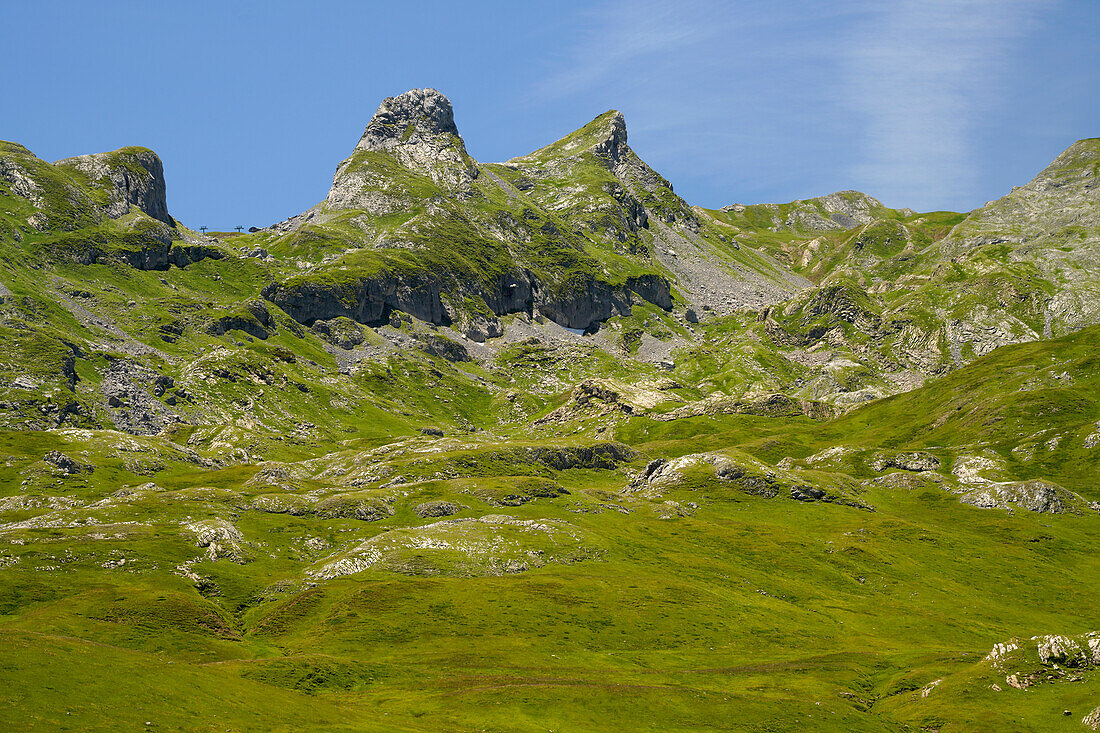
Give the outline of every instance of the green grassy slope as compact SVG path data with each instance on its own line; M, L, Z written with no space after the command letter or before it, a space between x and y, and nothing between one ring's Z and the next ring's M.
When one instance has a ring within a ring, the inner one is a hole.
M833 349L861 367L867 376L857 387L875 398L898 391L890 382L907 381L906 373L934 376L967 363L997 347L1063 334L1097 323L1098 205L1095 182L1098 156L1096 139L1077 141L1029 183L967 215L944 212L922 213L890 209L856 191L786 204L737 205L703 213L740 240L774 255L819 285L820 291L803 293L770 311L770 331L778 344L817 350ZM819 380L814 392L831 391L840 401L850 385ZM863 300L856 310L833 298L838 287L848 292L843 301Z
M878 730L896 728L1062 730L1061 709L1082 710L1100 690L1093 670L1079 672L1082 682L1048 681L1022 692L980 659L1000 640L1050 633L1078 634L1095 630L1091 583L1100 570L1094 552L1100 528L1095 511L1057 515L970 507L952 495L951 456L982 446L1010 459L1000 480L1043 476L1094 497L1095 463L1077 435L1100 418L1093 400L1092 330L1056 341L1005 348L917 392L873 404L826 424L802 418L715 416L661 422L641 416L620 423L614 434L638 453L579 434L568 440L519 440L500 432L480 437L419 437L372 447L351 444L316 458L240 466L212 465L182 448L168 454L162 441L80 433L7 433L2 444L9 470L0 556L0 638L5 646L5 727L15 730L104 729L150 720L158 728L186 730L329 729L333 730L580 729ZM699 469L683 470L683 479L638 490L627 485L647 460L718 450L748 466L751 454L784 481L848 487L867 508L767 496ZM945 468L900 479L871 465L871 455L914 450L933 452ZM1014 448L1038 419L1073 454L1028 464ZM145 679L164 691L154 700L124 684L104 685L96 669ZM63 473L40 456L57 449L95 470ZM358 572L325 580L330 562L350 555L365 559ZM1042 415L1017 409L1035 394L1068 407ZM201 525L220 519L236 530L201 547ZM836 463L800 461L838 445L853 448ZM456 505L452 517L418 516L418 507L431 502ZM1040 385L1065 373L1076 381L1062 390Z

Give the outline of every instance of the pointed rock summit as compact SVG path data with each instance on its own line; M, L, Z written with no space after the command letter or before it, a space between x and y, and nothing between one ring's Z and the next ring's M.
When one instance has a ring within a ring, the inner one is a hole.
M534 160L549 161L574 158L589 151L613 167L622 161L630 151L627 142L627 130L625 120L621 112L614 110L610 110L598 116L586 125L558 140L525 156L513 159L512 163L521 163Z
M433 88L411 90L400 95L384 99L366 128L355 150L389 151L400 145L419 144L430 138L441 135L460 136L454 121L452 104L446 96Z
M364 208L381 211L377 194L380 181L393 176L392 160L415 176L426 176L436 185L452 191L465 187L480 174L478 165L468 154L454 121L452 105L446 96L434 89L427 88L412 90L384 100L366 127L351 156L338 166L327 201L328 205L340 208Z
M627 130L624 117L620 111L612 110L604 114L605 125L603 139L594 146L594 154L613 162L619 162L623 150L627 145Z

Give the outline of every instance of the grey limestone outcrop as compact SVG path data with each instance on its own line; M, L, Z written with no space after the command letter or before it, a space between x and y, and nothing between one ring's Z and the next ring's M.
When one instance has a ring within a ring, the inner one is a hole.
M166 199L166 186L162 162L154 151L143 148L132 147L112 152L77 156L56 161L54 165L74 168L88 177L94 184L109 186L110 198L105 212L112 218L119 218L129 213L133 206L151 217L173 226L174 221L169 214Z

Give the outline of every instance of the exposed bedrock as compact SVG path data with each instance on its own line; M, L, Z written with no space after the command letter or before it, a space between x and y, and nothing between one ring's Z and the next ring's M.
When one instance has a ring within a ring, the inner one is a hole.
M120 261L138 270L166 270L172 265L183 267L207 259L222 259L226 255L216 248L200 245L172 245L151 238L136 249L123 249L107 252L94 245L86 245L74 255L79 264L91 264Z
M629 315L634 295L667 310L672 306L670 286L665 277L649 274L628 278L624 285L615 286L586 274L577 276L565 285L554 287L543 286L532 273L526 270L506 273L489 284L481 283L447 287L435 273L404 273L382 272L372 276L341 282L307 281L270 284L263 291L263 297L279 306L297 321L309 325L317 321L343 316L367 325L380 325L388 320L391 311L397 310L438 325L449 325L459 316L445 305L445 295L479 297L496 316L514 313L538 313L560 325L570 328L587 329L615 315Z
M106 186L110 192L110 199L105 212L112 218L118 218L127 214L133 206L153 218L170 225L174 225L166 204L166 187L162 161L153 151L145 148L131 147L111 152L83 155L56 161L54 165L75 168L87 176L95 183Z
M426 321L437 324L449 323L449 319L446 315L441 298L439 281L428 275L410 275L398 276L391 273L381 273L373 277L357 279L341 283L325 282L273 283L262 290L263 297L277 305L298 322L309 326L318 320L327 320L342 316L367 325L380 325L388 320L390 310L399 310Z

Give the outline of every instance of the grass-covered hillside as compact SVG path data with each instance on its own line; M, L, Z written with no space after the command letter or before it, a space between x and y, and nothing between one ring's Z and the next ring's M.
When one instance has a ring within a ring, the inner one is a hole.
M1100 151L1095 139L1077 141L1031 182L969 214L888 209L870 197L852 190L788 204L733 205L702 213L739 240L774 256L818 286L768 310L771 330L778 340L810 350L838 352L867 371L864 392L876 396L892 392L889 383L906 385L954 369L998 347L1067 333L1098 322L1097 280L1100 197L1097 180Z
M189 730L348 730L713 728L739 730L876 730L904 728L1062 730L1064 708L1082 716L1100 697L1100 679L1089 661L1070 665L1036 655L1003 670L982 658L998 643L1051 634L1082 635L1095 630L1092 583L1098 572L1097 459L1100 423L1092 329L1063 340L1003 349L921 390L862 408L833 421L778 415L631 416L604 401L592 423L574 419L566 436L537 438L522 428L351 440L310 452L303 446L263 459L205 450L190 428L147 438L76 428L0 434L6 464L0 554L0 641L5 647L4 726L12 730L142 727ZM1020 690L1004 679L1035 677Z
M1094 587L1100 575L1100 329L1093 314L1096 182L1093 140L1076 144L1030 184L971 214L897 211L854 191L786 204L694 209L628 147L623 116L611 111L549 146L501 164L471 159L442 94L417 89L383 102L320 204L257 233L199 235L170 216L164 170L154 152L139 147L46 163L18 144L0 142L0 730L364 731L537 730L1085 731L1100 715L1100 651Z

